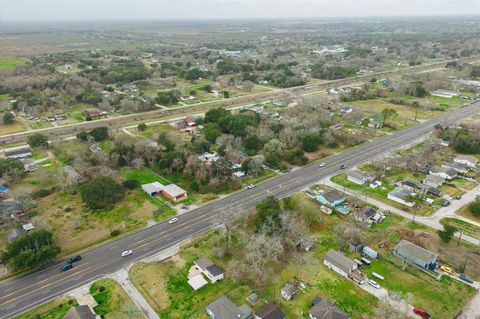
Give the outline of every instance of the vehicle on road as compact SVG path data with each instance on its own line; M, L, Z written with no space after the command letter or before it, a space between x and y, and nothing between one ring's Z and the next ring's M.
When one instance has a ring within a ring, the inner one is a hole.
M121 253L122 258L123 257L125 257L130 255L134 252L132 250L128 250Z
M320 169L321 168L326 166L326 163L323 162L319 164Z
M169 220L169 224L172 224L177 222L178 220L178 218L174 217L176 218L171 218L173 219Z
M256 187L256 185L254 184L250 184L246 186L245 189L252 189Z
M415 314L425 319L429 319L431 318L430 314L425 311L425 310L418 308L414 307L413 310L414 314Z
M370 279L369 281L369 285L377 289L379 289L382 287L375 281Z
M342 165L341 165L340 169L345 169L348 167L346 166L348 165L344 164Z
M447 266L443 265L439 267L441 268L440 269L444 272L453 276L457 275L456 274L454 270L453 272L453 269Z
M63 264L60 268L60 272L64 272L69 270L73 268L73 265L70 263L65 263L67 264Z
M75 256L73 256L69 258L68 257L67 263L71 264L75 262L79 261L83 258L79 255Z

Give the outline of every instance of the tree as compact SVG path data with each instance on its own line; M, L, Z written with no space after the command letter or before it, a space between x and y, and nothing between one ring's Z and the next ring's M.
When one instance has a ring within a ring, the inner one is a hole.
M38 133L28 137L28 144L32 147L44 147L48 146L48 139L45 135Z
M15 179L24 173L24 165L19 161L15 159L7 158L5 159L0 159L0 177L4 178L6 177L11 179Z
M215 143L217 139L221 134L220 130L217 124L215 123L208 123L204 126L203 133L206 140L212 143Z
M111 178L109 177L97 177L80 186L79 188L82 200L86 205L89 208L93 210L105 209L110 207L113 204L124 198L125 194L125 189Z
M60 253L60 249L56 244L53 238L53 234L45 230L33 230L18 237L8 244L5 250L0 257L2 263L10 265L14 271L18 271L40 266L50 261L54 260L56 256Z
M104 127L98 127L91 130L89 134L92 136L95 141L102 141L108 138L108 127L102 126Z
M144 123L139 123L137 127L138 131L145 131L147 129L147 125Z
M386 108L381 112L383 120L382 125L385 125L386 121L391 120L397 117L398 115L397 111L394 109L390 108Z
M269 235L279 232L281 228L281 222L280 215L282 212L279 200L273 196L269 196L264 200L258 204L257 204L256 208L257 214L255 220L256 232L264 232Z
M207 111L205 114L205 122L216 122L221 118L231 114L231 112L222 108L218 108Z
M448 243L452 240L454 235L458 230L457 228L451 225L445 225L444 228L444 230L439 230L438 233L441 239L444 243Z
M13 124L15 120L15 116L10 112L8 112L4 114L3 119L3 123L8 125L9 124Z
M87 132L83 131L79 132L76 136L79 140L83 141L87 141L88 140L88 136L89 136Z
M128 189L132 190L137 188L141 185L140 184L137 180L133 179L128 179L124 181L123 180L122 185L127 189Z
M313 152L318 150L318 147L321 142L321 140L318 134L308 134L302 139L303 150L307 152Z
M224 158L220 158L212 164L212 174L214 177L223 178L231 176L232 172L232 167L231 162Z

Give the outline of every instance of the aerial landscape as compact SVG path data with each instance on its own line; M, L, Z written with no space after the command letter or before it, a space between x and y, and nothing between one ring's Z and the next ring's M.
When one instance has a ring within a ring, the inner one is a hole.
M237 1L223 0L139 1L0 0L0 319L190 319L405 319L480 319L480 2L476 0L442 1L354 0L279 0Z

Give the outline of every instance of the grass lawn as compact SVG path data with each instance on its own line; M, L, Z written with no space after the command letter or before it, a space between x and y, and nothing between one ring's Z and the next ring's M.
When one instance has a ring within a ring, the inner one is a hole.
M13 133L25 131L25 127L18 121L13 122L15 123L9 124L3 124L3 121L0 125L0 135L8 134Z
M0 69L8 69L16 67L14 66L25 64L26 60L22 58L8 57L0 57Z
M458 215L471 219L475 221L480 222L480 216L476 216L472 214L468 206L469 205L466 205L462 207L455 213Z
M68 297L63 296L37 307L22 314L18 316L14 317L14 319L62 319L71 307L78 305L76 301Z
M104 279L94 283L91 287L90 291L93 297L98 304L98 306L94 308L95 313L103 318L107 319L130 318L144 319L143 315L123 289L116 281L109 279Z
M159 182L164 185L170 184L171 182L163 177L159 175L150 169L146 167L142 167L138 168L128 169L123 169L119 174L126 179L133 179L137 180L141 184L145 184L155 182Z
M386 108L393 108L398 112L399 118L395 120L396 124L402 126L409 126L407 125L400 125L402 121L405 121L405 119L415 119L415 114L418 110L417 119L427 119L436 115L438 115L442 112L436 111L425 111L421 108L418 109L410 106L400 105L390 103L383 99L373 99L371 100L366 100L356 101L349 103L352 107L356 107L363 111L367 113L371 113L376 114L380 113Z
M463 233L475 238L480 239L480 227L477 226L462 220L457 219L453 218L444 218L440 221L442 225L450 225L456 227L459 231L463 231Z
M86 120L84 114L82 113L86 110L91 109L96 109L93 105L85 103L78 103L71 105L66 111L66 115L67 113L68 117L66 121L61 121L60 123L64 124L68 124L74 122L81 122Z

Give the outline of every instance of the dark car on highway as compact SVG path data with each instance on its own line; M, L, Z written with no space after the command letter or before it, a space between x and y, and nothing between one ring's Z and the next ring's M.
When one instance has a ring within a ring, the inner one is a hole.
M71 263L67 263L65 264L60 267L60 272L64 272L69 270L73 268L73 265Z
M69 258L68 258L67 262L68 264L72 264L73 263L81 260L83 258L79 255L75 256L73 256Z

